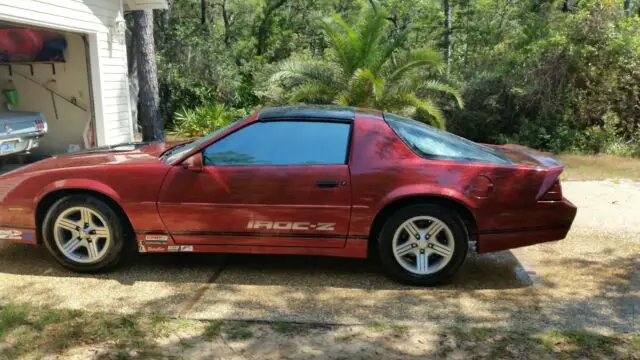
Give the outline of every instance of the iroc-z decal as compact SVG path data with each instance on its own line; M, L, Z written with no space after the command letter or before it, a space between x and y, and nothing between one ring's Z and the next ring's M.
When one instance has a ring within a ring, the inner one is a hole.
M247 225L247 229L257 229L280 230L306 230L329 231L334 231L336 223L322 223L300 222L278 221L249 221Z

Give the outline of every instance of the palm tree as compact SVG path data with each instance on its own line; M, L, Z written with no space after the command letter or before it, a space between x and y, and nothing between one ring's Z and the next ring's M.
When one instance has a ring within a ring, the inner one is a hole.
M387 34L387 14L379 7L368 7L361 15L361 22L353 27L337 14L320 22L329 44L329 55L324 59L289 60L279 64L278 70L269 79L270 89L269 93L278 103L298 103L302 102L326 104L335 104L368 107L410 115L420 115L427 118L436 126L444 129L445 121L439 106L429 96L436 92L443 92L453 95L459 106L463 107L463 101L458 91L452 87L432 79L424 79L419 72L426 70L444 71L444 60L440 53L430 48L422 48L408 51L404 49L407 36L407 30L390 39Z

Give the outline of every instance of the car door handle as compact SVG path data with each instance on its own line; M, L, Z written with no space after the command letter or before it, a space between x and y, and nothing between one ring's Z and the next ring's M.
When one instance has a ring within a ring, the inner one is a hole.
M339 183L337 180L320 180L316 181L316 187L321 188L331 188L338 187Z

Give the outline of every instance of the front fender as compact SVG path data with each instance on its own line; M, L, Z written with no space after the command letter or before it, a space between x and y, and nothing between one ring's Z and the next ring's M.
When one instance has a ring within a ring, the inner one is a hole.
M90 179L65 179L56 181L47 185L41 190L38 193L34 198L34 208L36 208L38 203L46 196L51 193L56 191L63 190L79 189L89 191L94 191L109 197L120 204L121 200L120 196L114 189L102 182Z

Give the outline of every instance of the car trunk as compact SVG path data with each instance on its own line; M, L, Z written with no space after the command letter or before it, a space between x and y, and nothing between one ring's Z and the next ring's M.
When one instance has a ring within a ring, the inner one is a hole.
M544 176L535 195L535 200L545 200L545 196L549 199L562 199L562 197L559 180L559 176L564 169L563 165L549 154L538 151L524 146L513 144L508 144L504 145L486 145L498 151L504 156L517 165L531 167L534 172ZM549 196L548 193L553 193L553 196Z
M42 127L44 123L44 119L42 113L34 112L6 112L4 113L0 113L0 140L23 136L33 134L42 131Z

